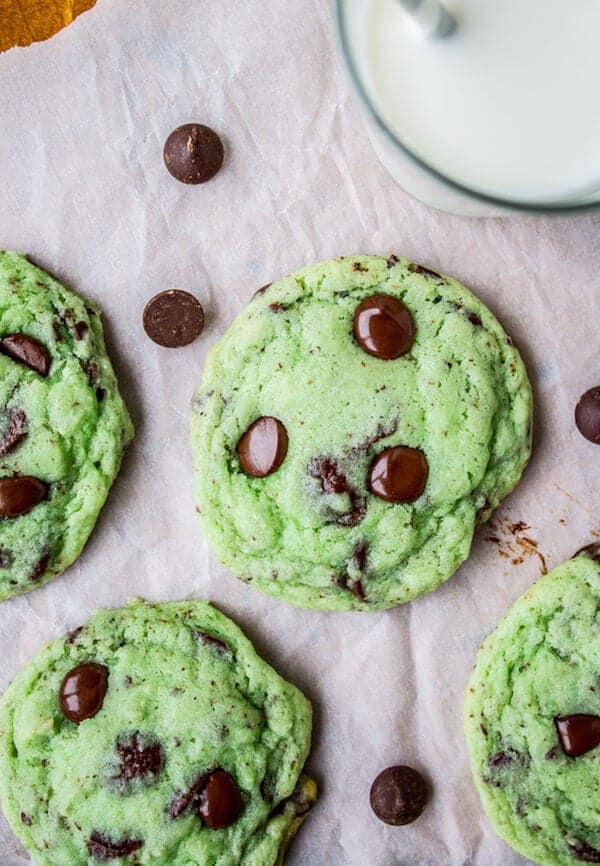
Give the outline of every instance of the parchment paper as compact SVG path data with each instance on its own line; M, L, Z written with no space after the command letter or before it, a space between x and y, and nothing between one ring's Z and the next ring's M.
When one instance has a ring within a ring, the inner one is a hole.
M406 196L376 162L336 52L329 6L322 0L98 0L97 6L48 43L0 55L0 246L23 251L103 307L112 355L137 428L136 440L86 552L66 575L36 592L0 605L0 688L44 643L83 622L95 607L124 604L131 595L163 600L194 596L208 597L244 627L264 656L311 697L317 711L311 769L321 785L321 800L290 853L289 866L517 866L526 862L496 838L483 814L470 779L462 730L462 697L477 645L519 594L540 574L541 561L528 541L517 543L512 531L537 543L550 569L599 533L600 449L580 438L571 418L579 393L600 381L598 306L600 291L600 218L473 221L436 213ZM522 349L537 391L536 453L522 484L501 509L494 532L479 530L470 560L451 581L431 595L383 614L324 614L298 610L258 594L220 569L202 538L195 519L188 437L188 405L208 348L260 285L315 260L360 252L399 253L457 276L475 289L501 319ZM225 168L211 184L194 188L175 183L162 164L162 143L172 128L191 119L207 123L225 134L228 153ZM435 797L421 820L407 828L389 828L375 820L367 803L370 784L380 769L401 761L423 768L431 779ZM208 313L207 331L191 348L170 351L151 344L141 329L141 309L153 292L176 286L197 293ZM3 823L0 832L0 862L5 866L22 866L30 861Z

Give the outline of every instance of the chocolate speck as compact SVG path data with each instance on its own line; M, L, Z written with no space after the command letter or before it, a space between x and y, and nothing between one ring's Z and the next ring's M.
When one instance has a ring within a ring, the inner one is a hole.
M368 272L368 268L358 261L353 262L353 271L358 272Z
M93 831L87 843L87 846L90 856L102 861L124 857L140 849L144 844L143 840L137 839L133 839L115 840L100 833Z
M267 283L258 289L254 292L253 297L254 298L263 294L269 289L272 284L271 283Z
M280 302L274 302L269 305L269 310L274 313L280 313L285 311L288 309L288 305Z
M85 337L89 329L89 327L85 321L79 321L73 324L73 330L77 341L82 341Z
M433 270L426 267L422 265L414 263L410 263L408 267L411 272L426 276L431 277L435 279L440 279L441 275Z
M226 642L201 630L194 630L194 636L203 643L207 645L222 656L232 656L233 654L231 649Z
M20 817L23 824L27 826L31 826L32 824L32 819L29 815L22 811Z
M395 254L391 254L388 258L387 261L387 268L391 268L398 264L400 260Z

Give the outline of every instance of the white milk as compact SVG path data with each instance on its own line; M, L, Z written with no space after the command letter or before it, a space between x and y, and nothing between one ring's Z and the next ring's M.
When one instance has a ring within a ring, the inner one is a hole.
M586 196L600 189L600 0L449 0L446 4L459 21L456 33L442 40L425 37L396 0L364 0L355 33L359 33L358 60L362 79L379 113L404 144L428 164L459 183L484 193L526 202L563 201Z

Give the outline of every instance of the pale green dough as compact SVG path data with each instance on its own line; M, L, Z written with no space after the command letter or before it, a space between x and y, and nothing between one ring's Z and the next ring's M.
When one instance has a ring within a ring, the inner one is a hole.
M536 583L516 603L481 648L469 686L465 707L466 732L474 779L487 812L497 832L518 851L543 866L575 866L578 862L600 863L600 748L596 748L579 757L568 757L561 748L554 717L582 714L600 715L600 563L587 556L579 556L559 566Z
M9 824L40 866L94 866L101 860L88 854L87 842L94 833L115 842L134 839L144 843L133 854L108 860L118 866L280 866L285 848L315 800L315 784L301 773L310 747L312 714L309 702L257 655L249 641L232 621L203 601L156 604L135 603L125 609L99 610L79 632L46 646L15 678L0 702L0 797ZM192 804L175 820L169 813L171 805L205 773L219 767L234 778L245 802L239 819L227 829L215 830L205 827ZM63 716L58 699L61 680L75 665L91 661L108 667L108 691L100 712L77 725ZM126 785L120 781L117 745L137 734L142 743L159 745L164 760L158 773Z
M0 600L30 590L60 574L78 557L91 532L119 468L123 452L133 435L133 428L105 348L99 309L85 301L19 254L0 252L0 338L13 333L29 335L46 348L51 360L48 377L0 353L0 451L13 418L18 417L27 434L16 448L0 457L0 478L21 474L34 476L49 486L49 497L25 515L0 521Z
M276 283L255 297L209 353L202 382L192 405L192 436L198 509L203 530L224 565L259 589L301 606L337 610L387 608L435 588L454 573L469 554L474 530L516 485L530 455L532 397L524 365L506 333L487 308L459 282L394 258L358 256L312 265ZM416 323L416 340L409 353L392 362L367 355L353 339L352 322L355 308L362 299L376 293L390 294L404 301ZM395 444L421 448L429 463L429 478L424 492L414 504L389 504L367 492L367 472L374 455ZM235 447L247 427L260 416L274 416L284 424L290 440L287 456L280 468L266 478L250 478L241 471ZM319 456L334 459L366 503L366 515L352 528L335 521L350 508L347 494L324 494L319 480L311 476L310 466Z

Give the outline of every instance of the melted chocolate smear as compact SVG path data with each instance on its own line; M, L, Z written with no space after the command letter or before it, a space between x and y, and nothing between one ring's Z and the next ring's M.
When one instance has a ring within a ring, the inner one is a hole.
M27 417L25 412L20 409L11 409L8 413L7 423L6 428L0 440L0 458L8 454L13 452L21 443L27 434Z
M30 580L34 582L39 581L46 571L48 567L50 560L50 551L45 551L40 558L33 571L30 576Z
M180 817L198 797L205 786L210 776L210 771L199 776L192 784L188 790L173 800L169 808L169 815L172 819L176 819Z
M583 862L594 863L600 863L600 850L596 849L584 842L578 842L574 844L568 842L568 846L572 854L579 860Z
M351 485L335 459L330 457L321 457L313 459L309 467L309 472L312 477L320 480L323 492L327 494L336 494L347 493L350 499L351 509L344 514L336 516L334 522L344 527L353 527L359 524L366 514L366 501Z
M144 843L143 840L137 839L114 840L100 833L93 831L87 843L87 846L90 856L98 860L103 861L127 856L143 847Z
M374 445L380 441L394 434L398 427L398 421L396 420L386 426L382 424L379 425L375 434L360 445L358 446L357 450L362 450L367 451Z
M149 777L156 777L164 767L165 760L162 746L156 741L145 740L137 731L131 736L117 741L117 749L121 763L117 778L125 784L139 779L149 782Z
M217 652L220 656L232 656L233 652L227 643L220 639L201 630L194 630L194 636L203 643L207 645Z

